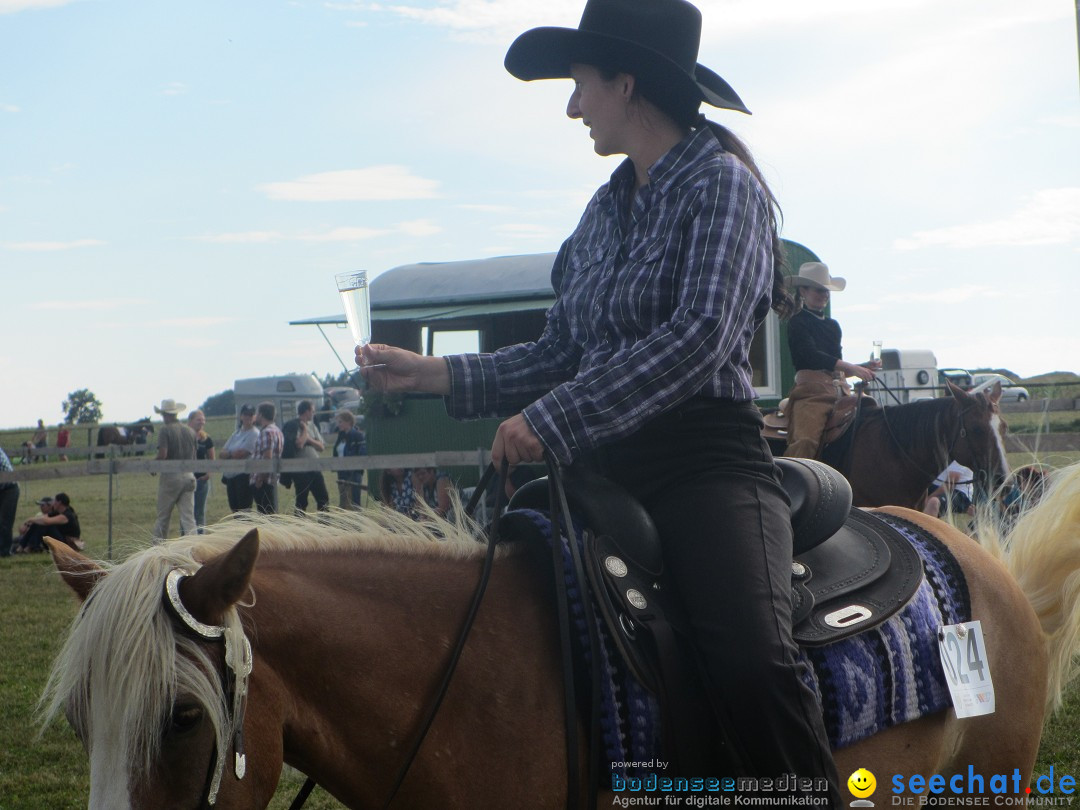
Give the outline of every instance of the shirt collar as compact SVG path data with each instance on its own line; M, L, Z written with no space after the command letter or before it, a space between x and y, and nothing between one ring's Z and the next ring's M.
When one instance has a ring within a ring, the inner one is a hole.
M654 194L662 194L675 184L694 166L701 160L723 149L709 126L702 126L692 131L681 141L666 153L648 169L651 187ZM608 186L601 195L617 199L633 187L635 180L634 166L630 159L626 158L611 175Z

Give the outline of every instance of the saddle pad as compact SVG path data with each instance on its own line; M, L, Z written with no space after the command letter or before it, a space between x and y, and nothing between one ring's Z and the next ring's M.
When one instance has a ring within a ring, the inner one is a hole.
M596 764L602 774L607 771L623 776L643 777L650 770L630 763L647 764L660 754L660 709L655 697L630 673L597 611L597 625L600 640L599 655L601 670L601 701L600 724L603 741L602 761ZM588 657L589 640L582 597L594 599L588 583L577 583L566 537L560 532L563 566L572 621L575 656L587 666L593 666ZM518 509L504 514L500 528L516 539L526 539L529 534L540 537L548 545L551 541L551 525L548 515L532 509ZM582 531L575 525L578 546L584 556Z
M801 660L808 664L803 678L820 699L830 744L834 749L850 745L893 726L939 712L952 704L938 652L937 631L941 626L971 620L971 611L966 582L957 561L938 539L915 525L895 516L876 513L877 517L889 523L908 538L922 560L925 576L914 597L902 610L877 627L838 642L820 647L801 647Z
M826 646L800 648L804 682L813 690L821 706L832 749L848 746L889 727L940 711L952 705L937 649L937 631L941 626L971 619L969 595L962 571L948 549L933 536L899 517L874 513L905 536L918 553L925 575L910 603L877 627ZM642 777L645 773L616 763L647 763L665 755L661 748L660 711L654 696L633 677L616 652L605 625L600 620L602 679L602 728L606 761L600 766L622 776ZM568 546L563 537L563 560L579 649L587 649L587 633L581 601L582 590L574 581ZM551 529L547 515L533 510L516 510L507 535L524 541L524 525L550 543Z

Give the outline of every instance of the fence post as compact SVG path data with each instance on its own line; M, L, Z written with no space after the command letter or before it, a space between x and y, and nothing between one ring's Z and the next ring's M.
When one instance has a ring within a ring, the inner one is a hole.
M107 535L107 559L111 562L113 558L113 488L115 469L115 446L110 445L109 449L108 476L108 508L107 512L108 516Z

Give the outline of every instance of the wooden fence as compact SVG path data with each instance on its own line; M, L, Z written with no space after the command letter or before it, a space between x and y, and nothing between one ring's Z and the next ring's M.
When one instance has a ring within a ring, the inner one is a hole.
M219 460L158 460L152 457L124 457L117 455L123 447L114 445L107 448L80 448L93 453L107 450L110 457L102 459L91 458L82 463L71 462L58 466L27 464L17 466L14 472L0 472L0 483L26 481L48 481L98 475L108 475L108 507L107 530L108 558L112 559L114 479L120 473L172 473L195 472L224 473L271 473L315 471L333 471L431 467L444 468L476 466L482 473L490 461L490 452L486 448L469 451L445 451L395 455L312 458ZM156 450L148 447L146 453L156 454Z

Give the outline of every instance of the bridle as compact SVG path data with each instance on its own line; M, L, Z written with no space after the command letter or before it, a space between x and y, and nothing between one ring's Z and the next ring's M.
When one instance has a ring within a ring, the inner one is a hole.
M906 451L904 444L894 433L887 417L886 408L880 410L882 422L891 441L898 450L902 459L917 471L928 481L934 480L941 471L928 471ZM968 431L964 417L971 406L965 406L957 402L959 408L957 429L946 449L945 465L954 458L953 453L960 440L968 437ZM959 483L974 483L974 476L971 482L964 481ZM979 471L975 471L975 476L978 477Z
M234 754L233 771L239 781L246 775L246 760L243 731L248 692L248 681L253 665L253 655L249 640L238 625L234 628L224 625L208 625L198 620L182 603L179 591L180 581L196 572L183 568L174 568L166 575L163 585L163 602L184 629L209 642L224 642L224 670L222 677L229 708L228 724L231 734ZM219 750L215 742L215 756L211 758L208 771L208 786L205 791L203 806L212 807L216 802L224 771L226 752Z

